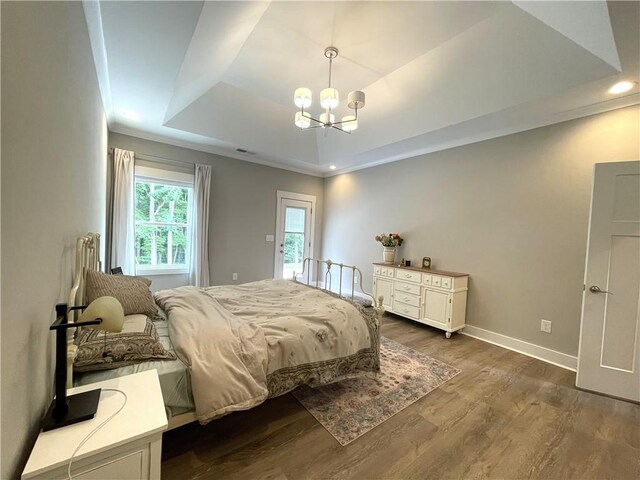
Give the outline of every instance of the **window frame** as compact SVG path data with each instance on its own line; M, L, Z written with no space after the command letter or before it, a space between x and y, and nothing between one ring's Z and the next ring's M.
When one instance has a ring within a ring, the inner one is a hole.
M135 252L135 243L136 237L135 230L138 225L161 226L171 226L186 227L187 231L187 245L185 251L185 256L186 264L168 265L170 264L152 265L141 265L134 262L135 274L152 276L157 275L167 275L190 274L190 269L189 260L191 256L194 212L193 198L194 180L194 174L179 172L157 168L136 165L134 175L134 223L133 248ZM160 221L152 222L140 221L135 219L135 185L137 182L179 187L188 188L188 201L187 223L167 222Z

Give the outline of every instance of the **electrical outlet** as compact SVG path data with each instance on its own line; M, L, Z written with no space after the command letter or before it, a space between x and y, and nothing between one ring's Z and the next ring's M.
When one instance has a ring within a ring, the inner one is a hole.
M238 280L238 273L233 273L232 278L234 281L237 280Z
M552 331L552 322L548 320L542 319L541 318L541 323L540 330L543 332L547 333L551 333Z

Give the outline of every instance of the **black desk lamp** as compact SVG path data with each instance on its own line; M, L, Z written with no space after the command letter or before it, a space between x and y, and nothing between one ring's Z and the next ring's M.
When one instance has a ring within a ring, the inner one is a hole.
M123 307L118 300L112 297L100 297L88 306L77 306L68 308L67 304L57 304L55 308L57 318L49 328L56 331L55 397L50 406L42 422L43 431L51 430L69 425L93 418L96 413L101 391L97 389L69 396L66 395L67 372L67 329L83 326L93 326L102 330L113 332L121 332L124 319ZM73 310L84 310L79 321L70 324L67 320L67 313Z

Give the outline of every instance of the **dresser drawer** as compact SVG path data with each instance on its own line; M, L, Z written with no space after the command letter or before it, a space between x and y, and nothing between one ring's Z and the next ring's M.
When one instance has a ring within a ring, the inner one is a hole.
M386 271L386 276L389 277L393 278L394 277L395 269L393 268L387 268Z
M419 307L414 306L406 304L401 302L396 299L394 299L393 309L394 313L401 315L407 316L416 319L420 319L420 311Z
M420 307L420 295L415 295L408 293L404 293L401 291L396 290L394 294L394 298L399 302L416 307Z
M375 265L374 266L374 275L381 275L382 267Z
M421 292L421 288L420 285L414 284L405 283L397 281L395 283L395 293L408 293L419 296Z
M452 278L450 277L442 277L441 284L442 288L450 289L452 285Z
M440 287L441 285L441 283L442 277L440 277L436 275L432 275L432 281L431 285L434 286Z
M425 285L431 285L432 283L432 275L428 274L422 274L422 283Z
M397 278L404 281L419 283L421 282L421 273L407 270L398 269L398 271L396 277Z

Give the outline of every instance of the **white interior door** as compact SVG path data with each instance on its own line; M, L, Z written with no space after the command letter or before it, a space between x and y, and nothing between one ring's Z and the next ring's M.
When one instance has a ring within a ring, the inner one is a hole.
M640 290L640 161L601 164L595 164L586 266L577 378L576 382L578 387L640 402Z
M314 213L315 197L307 195L278 191L277 227L276 232L274 278L283 279L292 278L294 273L301 274L303 270L303 260L312 256L313 246Z

